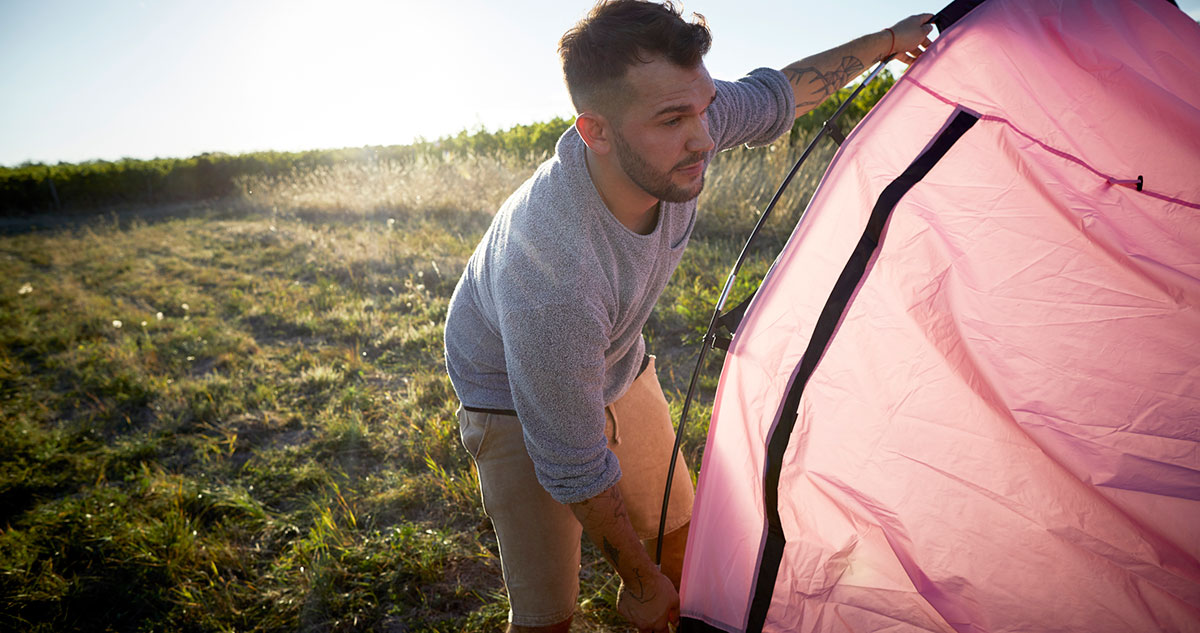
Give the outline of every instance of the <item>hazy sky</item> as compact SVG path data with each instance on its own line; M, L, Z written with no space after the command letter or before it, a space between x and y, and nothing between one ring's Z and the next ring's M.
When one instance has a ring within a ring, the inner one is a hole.
M293 0L0 0L0 164L188 156L210 151L296 150L409 143L418 136L431 139L482 126L490 130L574 114L561 82L556 50L557 38L590 8L592 0L347 0L336 2ZM946 2L908 0L689 0L684 7L706 15L715 40L706 62L714 77L733 78L757 66L779 66L920 12L936 12ZM1200 18L1200 0L1180 0L1181 7Z

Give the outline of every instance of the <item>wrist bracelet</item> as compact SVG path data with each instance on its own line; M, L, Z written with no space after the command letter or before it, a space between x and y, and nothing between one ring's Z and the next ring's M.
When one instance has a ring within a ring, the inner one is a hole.
M895 54L894 45L895 47L895 37L894 32L890 27L885 29L891 36L891 43L889 47L889 53L886 55L889 57Z

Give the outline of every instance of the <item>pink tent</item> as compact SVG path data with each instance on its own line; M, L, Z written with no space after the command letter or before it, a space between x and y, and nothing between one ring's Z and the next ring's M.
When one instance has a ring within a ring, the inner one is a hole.
M843 143L806 213L745 315L725 360L701 471L682 590L684 631L1200 631L1200 25L1165 0L987 0L953 24Z

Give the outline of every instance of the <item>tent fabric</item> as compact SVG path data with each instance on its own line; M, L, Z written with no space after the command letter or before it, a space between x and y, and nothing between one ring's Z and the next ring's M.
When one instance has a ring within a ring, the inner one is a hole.
M751 303L729 349L719 384L698 486L681 592L684 631L1200 631L1200 26L1165 1L987 0L945 31L843 143L796 230Z

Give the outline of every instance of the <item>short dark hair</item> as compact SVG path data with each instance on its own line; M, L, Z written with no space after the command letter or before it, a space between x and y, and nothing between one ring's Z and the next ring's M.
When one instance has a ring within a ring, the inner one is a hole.
M662 56L678 66L690 69L698 66L711 45L711 35L703 16L694 13L695 21L690 23L682 18L679 11L670 0L662 4L640 0L601 0L586 17L563 35L559 47L565 80L573 103L579 113L591 107L607 116L618 116L626 101L626 89L620 85L628 69L636 63L650 63L652 56Z

